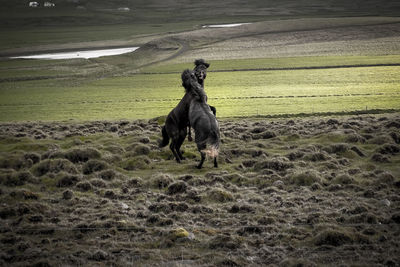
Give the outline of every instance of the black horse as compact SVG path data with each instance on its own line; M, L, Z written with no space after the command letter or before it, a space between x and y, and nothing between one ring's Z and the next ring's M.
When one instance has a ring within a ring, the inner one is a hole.
M197 168L201 169L207 153L207 155L214 159L214 167L218 167L217 158L219 150L220 138L219 124L209 105L207 103L207 97L204 90L201 91L202 87L193 76L189 76L192 80L189 84L192 86L194 86L191 91L196 93L191 101L189 109L189 122L191 126L195 132L195 141L197 145L198 150L201 155L201 160Z
M194 61L195 66L193 70L198 83L200 84L204 91L204 80L206 79L207 75L207 69L209 68L210 64L204 61L206 60L203 59L198 59ZM188 127L188 140L191 141L192 141L190 125ZM212 106L210 106L210 107L215 117L216 115L216 108Z
M202 94L203 88L199 84L193 72L189 70L185 70L181 75L182 81L182 85L185 89L185 95L178 104L168 115L166 119L165 124L162 128L162 133L163 139L159 142L159 147L164 147L168 144L170 139L172 140L170 144L170 148L177 162L180 163L184 158L180 150L180 148L185 139L187 134L187 130L189 123L189 119L188 117L190 104L193 98L199 98Z

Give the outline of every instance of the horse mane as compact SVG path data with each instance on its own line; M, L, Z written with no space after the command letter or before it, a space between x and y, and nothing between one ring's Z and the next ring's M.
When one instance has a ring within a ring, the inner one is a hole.
M194 62L195 66L197 67L202 65L206 67L207 69L210 65L210 64L205 62L205 60L203 59L196 59Z
M203 88L198 82L192 70L187 69L182 72L181 77L182 81L182 85L185 89L185 92L188 93L192 94L196 99L201 101L206 100L206 96L205 92Z

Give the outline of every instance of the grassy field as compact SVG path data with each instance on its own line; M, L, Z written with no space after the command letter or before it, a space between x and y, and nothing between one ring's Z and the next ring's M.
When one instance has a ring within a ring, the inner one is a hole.
M212 62L206 83L206 90L209 96L209 103L217 107L219 117L267 115L332 112L345 112L357 110L380 109L400 109L399 66L355 66L364 64L389 65L400 61L398 56L392 57L331 57L293 58L281 60L275 59L256 59L253 64L248 60L229 60ZM183 89L180 85L180 70L193 66L189 64L178 64L170 67L148 68L144 70L153 74L137 74L124 77L113 77L75 84L70 78L78 73L82 74L83 70L65 67L65 71L55 63L42 63L41 70L22 70L17 66L15 70L3 67L0 71L5 80L1 83L0 96L1 121L44 120L64 120L73 119L78 120L148 118L165 115L178 103L183 94ZM92 68L85 66L88 77L102 67L93 63ZM229 71L239 68L253 68L258 70ZM326 69L305 69L311 67L327 67L335 67ZM6 82L10 77L22 80ZM39 75L47 78L34 80ZM33 80L22 81L31 76ZM352 68L342 68L347 65ZM56 79L57 76L65 77Z
M395 265L399 260L399 230L400 216L398 191L400 184L400 118L398 114L276 119L220 119L222 143L218 160L219 169L212 168L211 160L206 161L202 170L194 168L199 157L194 142L185 141L183 147L186 160L181 164L176 163L168 147L161 149L157 145L162 125L155 120L121 120L117 121L0 123L0 231L0 265L58 265L62 259L63 264L91 266L106 265L129 266L185 265L206 266L253 266L269 265L292 266L302 265L312 266L340 264L361 266L370 265Z
M396 0L347 1L293 0L272 1L258 0L243 1L119 0L54 0L56 8L29 9L23 1L0 0L0 187L0 266L372 266L397 266L399 262L400 182L400 2ZM179 74L200 57L211 63L205 83L209 104L217 108L221 137L217 170L207 159L202 170L194 168L200 158L195 144L185 140L182 147L186 159L180 164L176 163L168 147L159 148L158 142L165 117L184 95ZM13 56L48 52L126 46L141 46L134 53L92 59L56 60L28 60L7 58ZM204 24L255 22L234 28L202 28ZM130 12L119 12L118 7L130 7Z

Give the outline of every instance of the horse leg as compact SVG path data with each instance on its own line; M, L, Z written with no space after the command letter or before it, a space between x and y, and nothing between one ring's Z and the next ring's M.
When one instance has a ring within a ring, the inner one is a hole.
M183 132L182 132L178 139L176 143L176 146L175 146L177 154L180 158L181 160L185 160L185 159L182 154L180 150L180 148L184 141L186 136L186 132ZM184 135L182 134L184 133Z
M191 135L191 127L189 123L188 126L188 141L193 141L193 139Z
M215 156L214 161L214 167L217 168L218 168L217 156L216 158Z
M172 152L175 157L175 158L178 163L182 162L180 160L180 158L176 151L175 152L176 146L176 140L173 139L169 147L170 147L170 148Z
M195 166L199 169L201 169L205 159L205 153L200 151L201 156L201 160L199 164L200 165Z

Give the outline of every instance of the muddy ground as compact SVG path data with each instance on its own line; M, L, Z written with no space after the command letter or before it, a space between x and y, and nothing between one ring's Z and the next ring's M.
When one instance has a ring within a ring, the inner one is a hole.
M102 121L82 123L50 123L44 122L0 123L0 265L5 266L103 266L249 266L270 265L293 266L345 266L349 265L398 266L400 262L400 114L395 114L279 119L224 119L220 121L222 140L218 169L213 168L211 160L206 161L202 170L194 169L199 157L193 143L186 141L184 145L186 160L181 165L175 162L168 148L158 149L162 119L135 121Z

